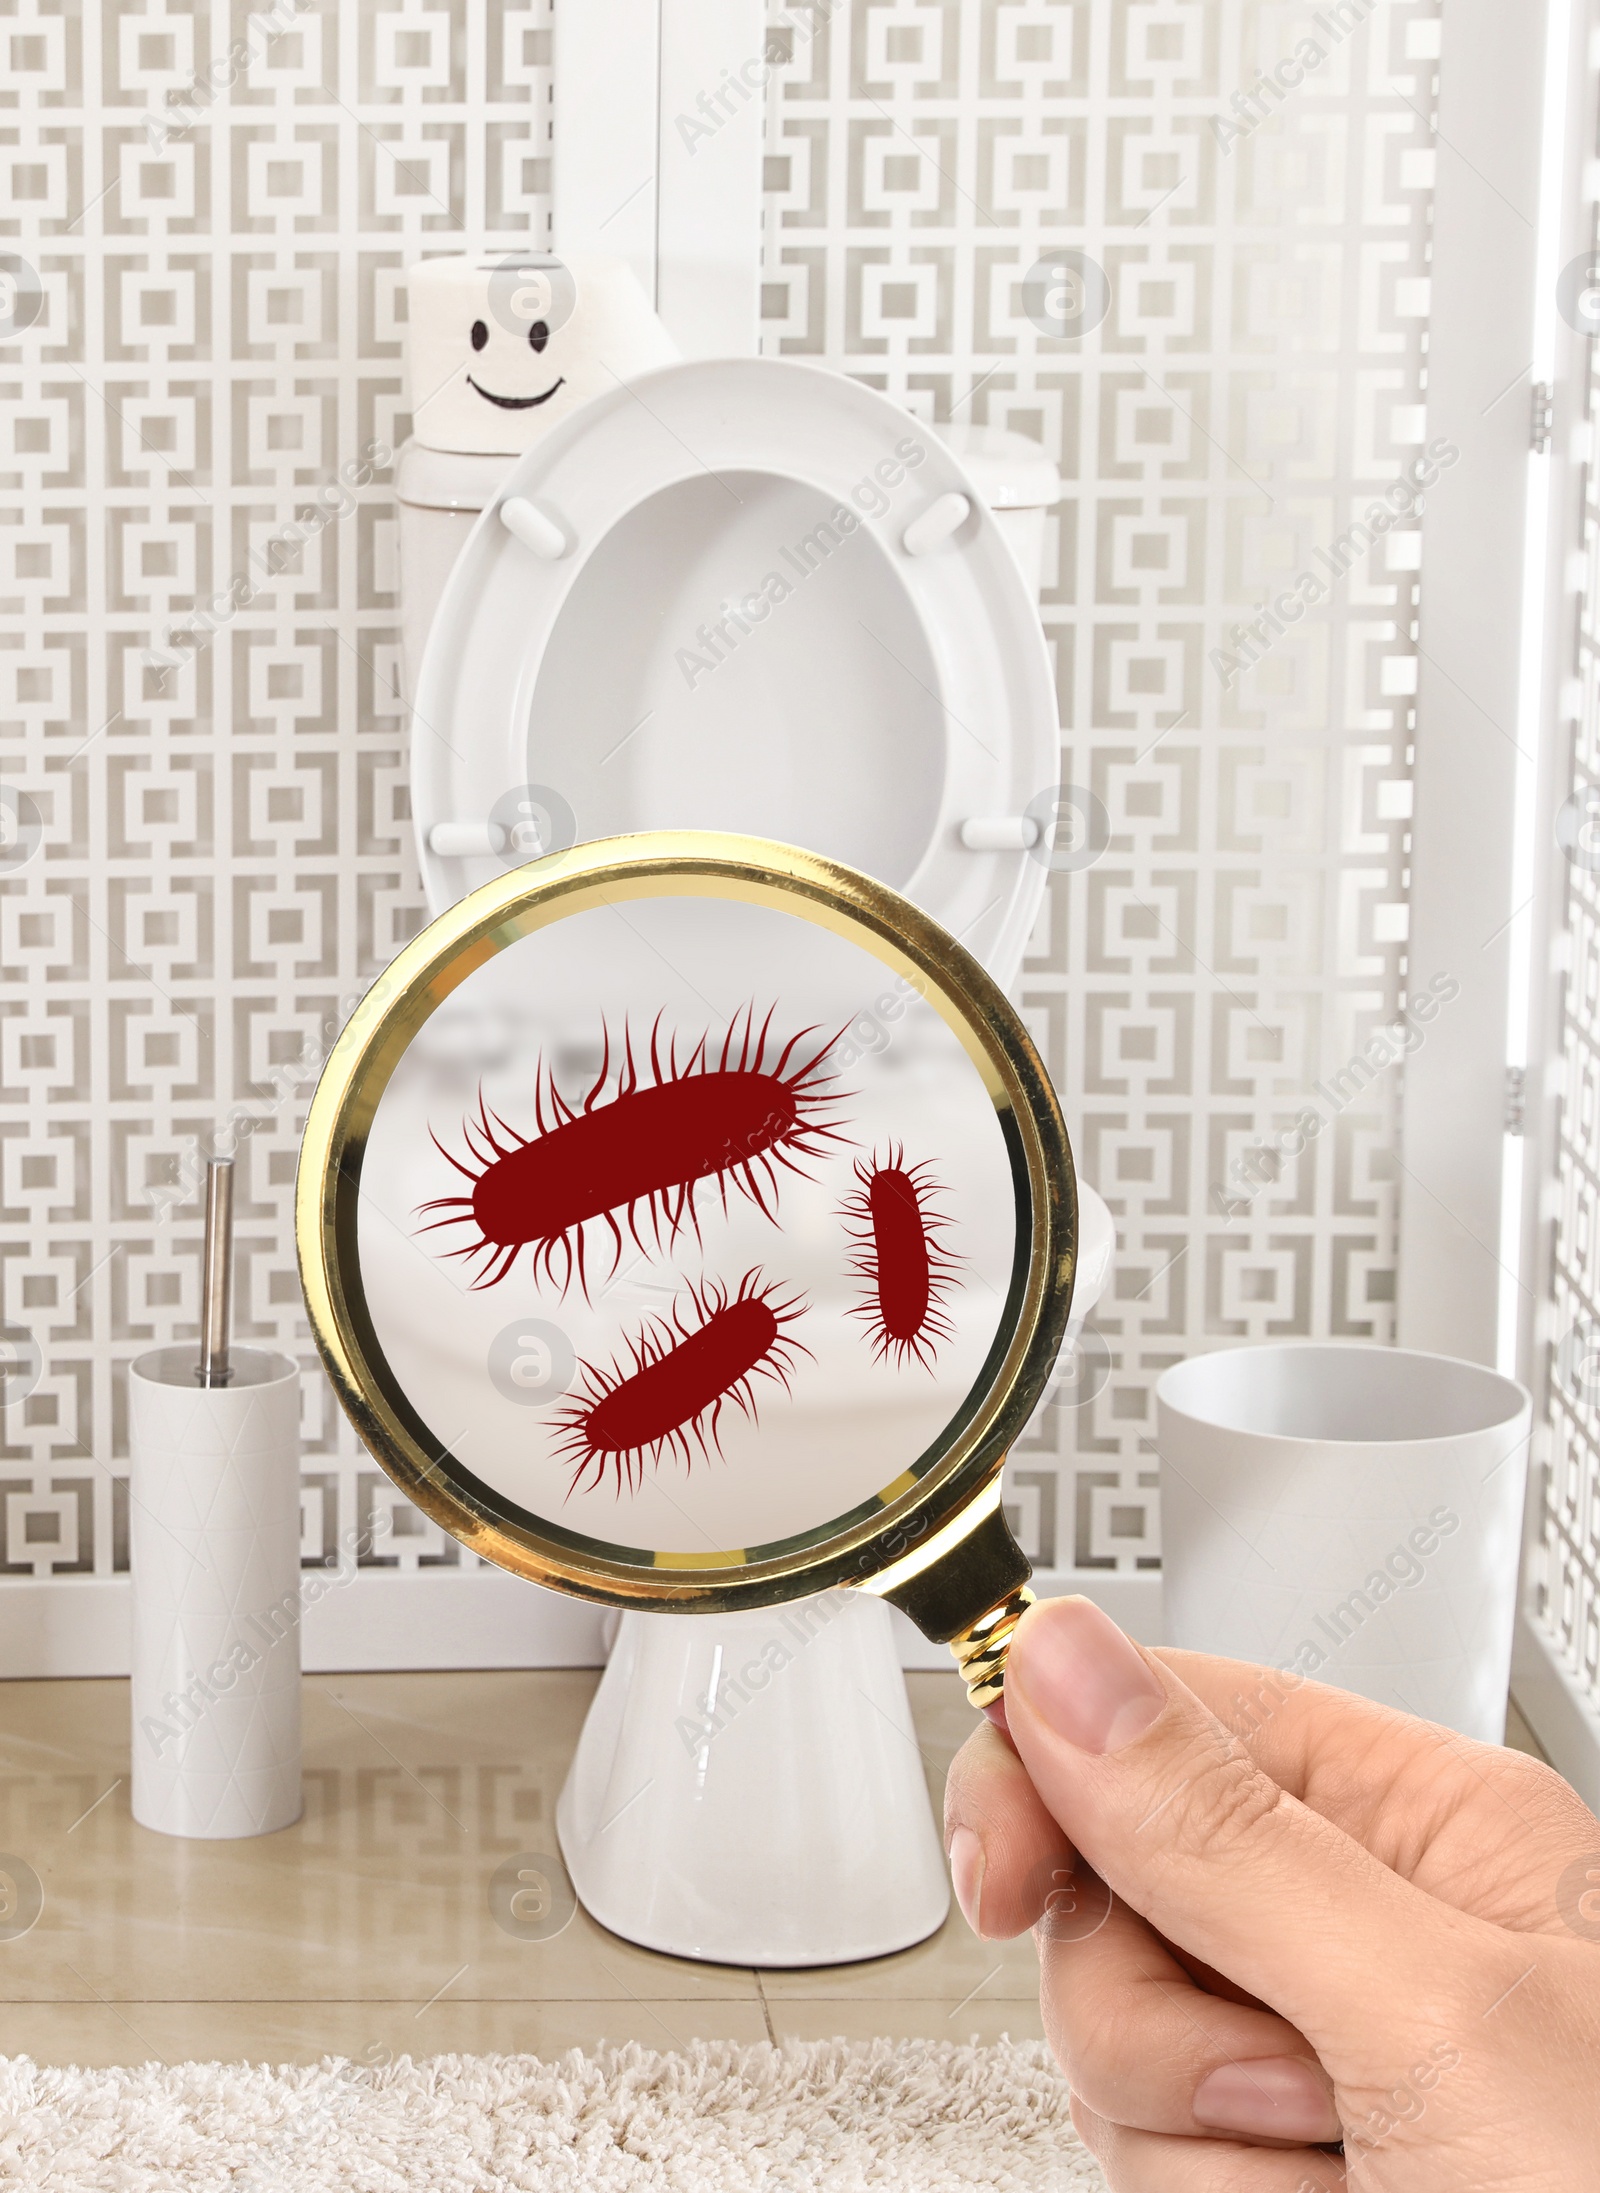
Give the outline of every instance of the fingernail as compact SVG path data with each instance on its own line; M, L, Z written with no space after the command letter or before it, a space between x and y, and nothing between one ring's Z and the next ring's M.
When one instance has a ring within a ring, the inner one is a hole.
M1223 2065L1212 2071L1198 2086L1191 2105L1196 2121L1209 2129L1280 2138L1285 2140L1322 2142L1339 2137L1339 2125L1328 2088L1310 2064L1298 2059L1272 2058Z
M981 1894L985 1863L982 1842L971 1828L962 1825L953 1832L948 1853L953 1887L957 1900L969 1926L975 1934L981 1934L980 1917Z
M1166 1704L1165 1693L1136 1648L1100 1609L1082 1597L1054 1599L1031 1611L1020 1628L1008 1662L1007 1682L1055 1732L1083 1751L1098 1754L1118 1752L1146 1730Z

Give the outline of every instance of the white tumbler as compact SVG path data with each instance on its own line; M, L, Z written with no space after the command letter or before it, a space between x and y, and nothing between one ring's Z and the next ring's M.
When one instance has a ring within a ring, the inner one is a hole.
M300 1660L299 1372L284 1355L233 1348L227 1385L199 1385L193 1343L155 1349L136 1359L130 1369L130 1561L132 1588L132 1812L143 1826L186 1837L231 1838L269 1832L301 1815Z
M1217 1351L1170 1368L1157 1384L1166 1642L1171 1645L1292 1670L1491 1742L1503 1741L1532 1403L1519 1383L1473 1363L1372 1345L1292 1342Z

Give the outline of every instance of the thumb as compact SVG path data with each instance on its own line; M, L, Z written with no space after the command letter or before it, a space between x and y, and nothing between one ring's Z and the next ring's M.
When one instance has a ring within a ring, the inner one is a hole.
M1009 1648L1004 1692L1010 1736L1044 1804L1099 1875L1166 1938L1235 1982L1300 2028L1334 2074L1366 2063L1382 2038L1380 2005L1437 2002L1442 1977L1458 1971L1484 1932L1481 1923L1440 1904L1390 1870L1353 1838L1279 1788L1172 1670L1141 1651L1091 1602L1077 1597L1041 1602L1026 1613Z

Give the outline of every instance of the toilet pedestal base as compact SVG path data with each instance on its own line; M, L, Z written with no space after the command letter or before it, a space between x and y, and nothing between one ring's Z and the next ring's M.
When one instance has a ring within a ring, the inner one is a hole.
M623 1614L610 1660L586 1722L556 1816L561 1846L578 1897L601 1925L641 1946L686 1958L751 1966L812 1966L872 1958L908 1948L939 1928L949 1907L948 1881L887 1608L874 1598L843 1591L785 1607L725 1616Z

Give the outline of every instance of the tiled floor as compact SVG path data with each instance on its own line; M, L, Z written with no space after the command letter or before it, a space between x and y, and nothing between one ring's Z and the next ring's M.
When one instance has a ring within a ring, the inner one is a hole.
M1505 1739L1507 1746L1541 1759L1545 1757L1545 1753L1513 1700L1508 1703L1507 1722Z
M272 1837L216 1843L177 1840L137 1827L128 1811L128 1687L112 1680L0 1684L0 1851L21 1858L43 1883L43 1912L28 1933L8 1941L0 1910L0 2052L90 2065L199 2056L309 2062L328 2052L381 2062L391 2055L505 2049L545 2054L610 2039L670 2048L694 2039L926 2034L952 2038L1039 2035L1034 1944L980 1944L955 1910L937 1937L903 1955L851 1967L775 1973L688 1963L638 1949L601 1929L582 1911L551 1941L518 1941L494 1923L488 1878L513 1853L555 1850L554 1808L596 1675L573 1672L313 1676L305 1682L305 1816ZM932 1794L973 1721L955 1676L909 1677Z
M305 1688L305 1818L294 1828L247 1842L178 1841L137 1827L128 1811L128 1687L112 1680L0 1684L0 1874L10 1853L38 1875L45 1901L36 1925L9 1940L0 1907L0 2053L29 2053L44 2062L102 2064L188 2057L312 2061L327 2052L367 2061L461 2050L552 2052L609 2039L672 2048L693 2039L891 2035L989 2039L1040 2035L1033 1942L979 1943L956 1910L933 1939L901 1955L847 1967L777 1973L693 1964L643 1951L603 1931L582 1911L550 1941L518 1941L494 1923L487 1881L508 1855L555 1849L554 1806L596 1677L586 1672L310 1676ZM932 1795L973 1720L953 1674L908 1678ZM1509 1740L1536 1748L1515 1715Z

